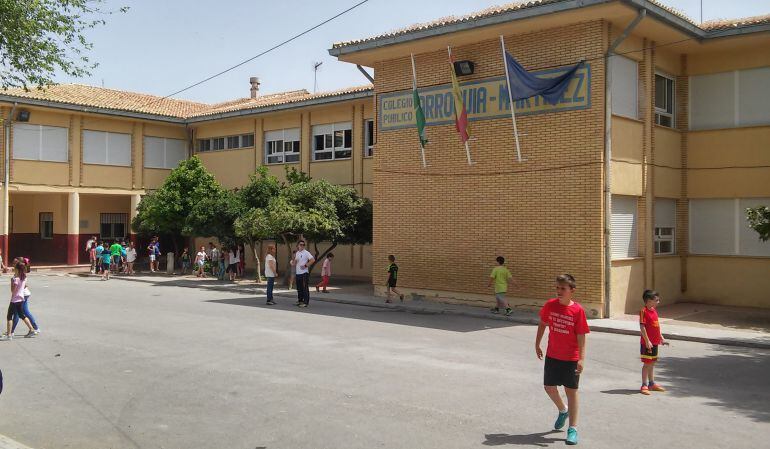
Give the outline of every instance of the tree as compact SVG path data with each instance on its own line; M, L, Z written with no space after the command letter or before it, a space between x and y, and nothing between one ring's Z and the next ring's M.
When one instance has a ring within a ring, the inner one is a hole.
M187 225L191 235L216 237L220 242L226 245L231 245L235 243L237 238L234 229L235 220L241 215L243 208L235 191L217 188L211 196L202 198L192 206Z
M764 206L760 206L756 208L747 208L747 219L751 228L757 232L761 241L766 241L770 240L770 207Z
M165 234L191 236L202 226L198 216L193 216L193 211L196 205L222 195L224 191L212 174L207 171L198 157L194 156L190 159L181 161L178 166L169 175L159 189L144 196L138 206L137 215L132 222L132 227L142 234ZM175 252L179 253L176 238L174 242Z
M27 90L30 85L43 86L53 84L52 77L56 71L75 77L87 76L96 65L86 54L92 47L85 35L86 31L106 23L103 17L114 12L102 8L103 0L42 0L32 1L0 0L0 80L0 86L4 89L11 87L22 87ZM118 11L124 13L128 11L128 7L122 7Z
M275 176L269 175L266 167L261 166L250 177L249 183L237 192L238 201L240 208L233 225L234 232L237 237L246 241L252 249L256 262L257 280L260 281L262 245L263 240L276 236L273 229L267 226L266 210L271 200L279 195L282 187L280 182Z

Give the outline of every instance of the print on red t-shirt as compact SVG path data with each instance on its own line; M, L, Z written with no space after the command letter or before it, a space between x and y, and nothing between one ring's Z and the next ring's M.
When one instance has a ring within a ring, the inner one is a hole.
M649 309L645 306L640 312L640 324L644 326L648 337L652 345L658 345L662 342L662 337L659 324L659 318L655 308ZM644 345L645 341L643 337L641 337L641 344Z
M568 306L560 305L558 297L547 301L540 312L541 321L549 326L549 334L546 355L551 358L566 361L579 361L579 349L577 339L577 335L590 333L584 309L579 304L575 302Z

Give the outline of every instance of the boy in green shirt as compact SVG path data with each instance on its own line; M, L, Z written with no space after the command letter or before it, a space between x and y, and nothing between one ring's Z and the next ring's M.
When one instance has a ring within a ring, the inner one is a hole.
M509 282L511 282L515 285L517 285L510 272L504 265L505 261L504 257L499 256L495 259L499 265L493 268L488 281L488 288L494 281L494 289L497 306L490 311L493 313L499 313L500 308L505 308L506 312L505 315L508 316L512 313L512 309L509 306L505 297Z

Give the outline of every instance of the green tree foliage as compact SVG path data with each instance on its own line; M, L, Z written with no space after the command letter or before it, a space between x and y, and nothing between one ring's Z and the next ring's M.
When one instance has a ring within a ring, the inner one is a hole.
M764 206L758 206L760 207L747 209L747 217L750 227L756 231L759 235L760 240L765 241L770 240L770 207Z
M215 179L213 175L206 170L199 158L193 157L179 163L178 167L171 172L159 189L144 196L137 209L137 215L132 222L132 227L140 233L145 234L165 234L191 236L210 233L212 229L218 229L220 225L208 223L199 215L193 215L193 211L209 216L208 211L203 211L204 207L195 207L201 203L211 201L224 196L225 192ZM177 253L179 248L174 248Z
M210 196L202 198L192 206L187 224L190 235L201 236L212 236L217 238L222 244L229 245L235 244L237 239L234 227L235 221L243 212L243 207L236 192L219 188Z
M42 87L53 83L52 79L53 73L59 71L69 76L78 77L87 76L96 65L86 54L93 47L86 37L87 30L106 23L105 17L115 12L101 8L105 0L0 0L0 86L4 89L11 87L22 87L27 89L31 86ZM129 9L123 6L118 12L125 12Z

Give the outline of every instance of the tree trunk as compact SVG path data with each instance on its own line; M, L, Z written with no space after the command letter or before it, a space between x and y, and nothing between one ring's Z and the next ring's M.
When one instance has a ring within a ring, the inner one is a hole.
M283 240L287 250L287 267L284 276L284 284L288 287L290 283L290 279L292 270L291 262L292 258L292 252L290 243L286 235L282 234L281 236Z
M319 261L339 245L337 242L333 242L330 246L319 255L319 252L317 242L314 242L314 257L315 261L310 266L308 271L312 273L313 269Z
M261 267L260 254L258 254L257 246L255 241L250 241L249 245L252 247L252 250L254 254L256 263L256 280L257 284L261 284Z

